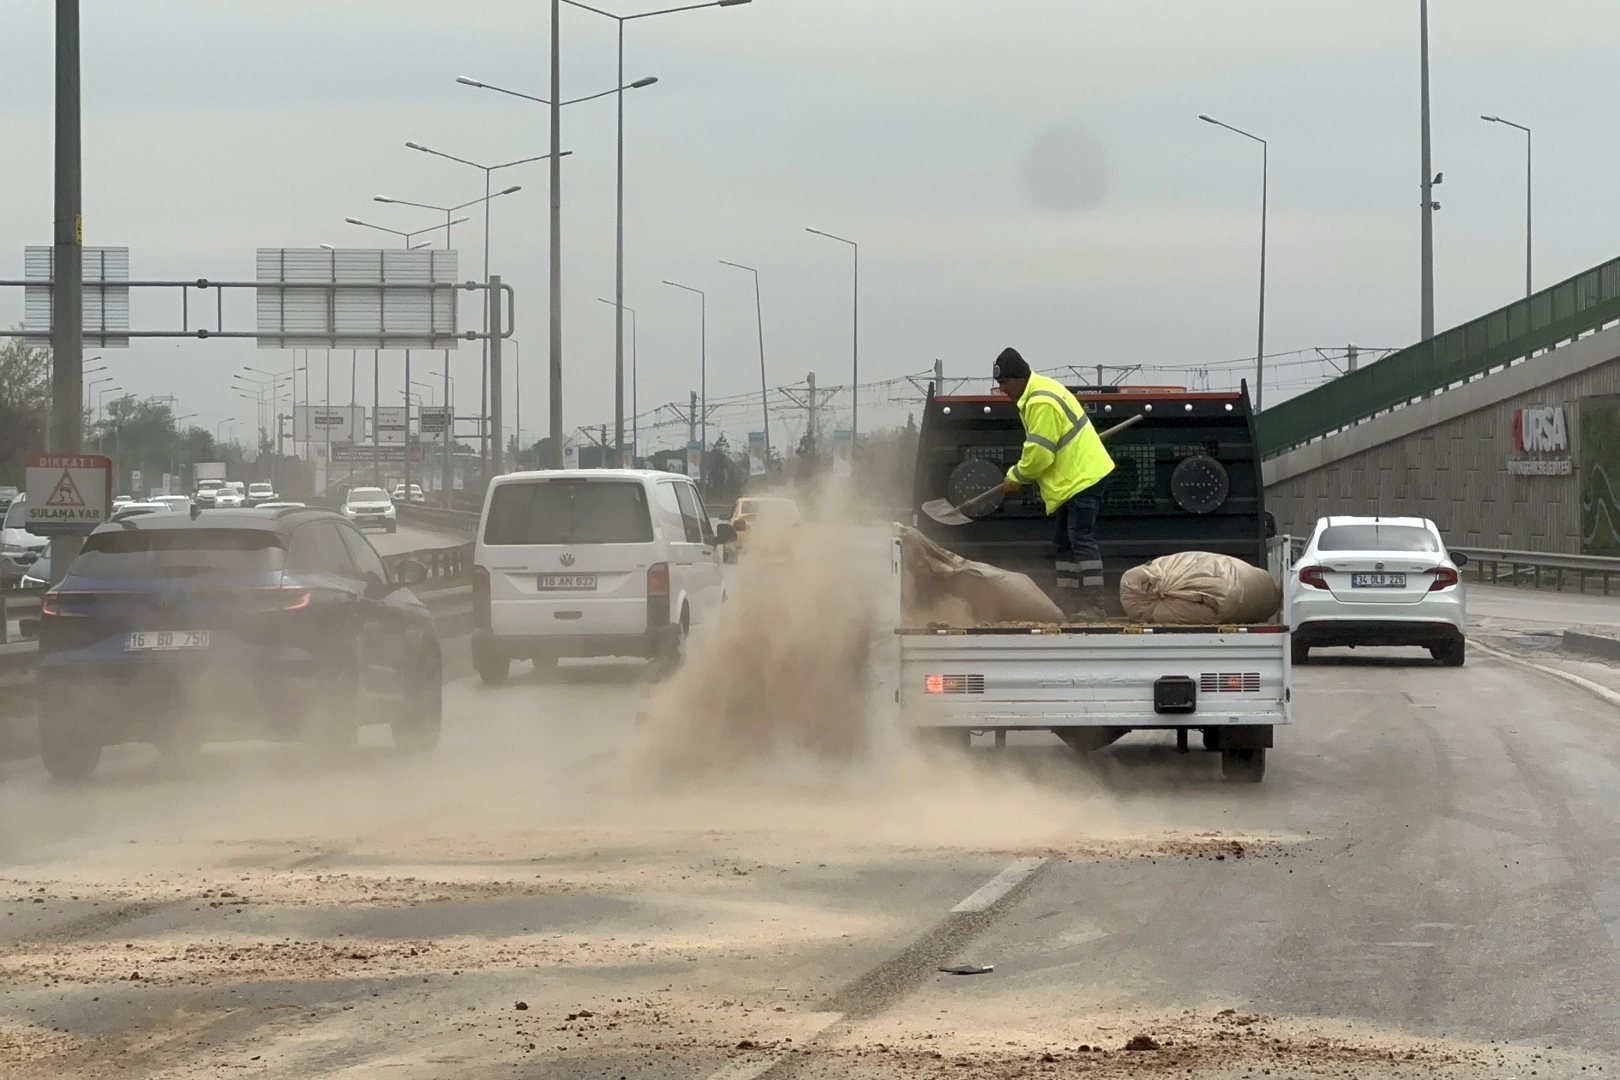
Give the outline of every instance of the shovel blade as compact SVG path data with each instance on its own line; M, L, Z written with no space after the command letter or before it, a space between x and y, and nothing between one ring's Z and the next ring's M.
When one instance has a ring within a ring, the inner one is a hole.
M922 503L921 510L938 523L946 525L964 525L973 520L960 512L955 505L945 498L939 498Z

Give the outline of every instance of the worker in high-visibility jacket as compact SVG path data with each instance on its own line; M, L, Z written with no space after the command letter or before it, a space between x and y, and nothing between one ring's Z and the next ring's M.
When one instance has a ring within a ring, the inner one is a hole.
M1061 605L1068 616L1094 618L1105 615L1103 563L1095 528L1105 493L1101 482L1114 470L1115 464L1076 397L1057 380L1034 373L1016 350L1008 347L996 359L993 372L999 391L1016 403L1026 433L1019 461L1008 470L1003 487L1010 494L1033 482L1038 485L1047 513L1056 518L1056 581Z

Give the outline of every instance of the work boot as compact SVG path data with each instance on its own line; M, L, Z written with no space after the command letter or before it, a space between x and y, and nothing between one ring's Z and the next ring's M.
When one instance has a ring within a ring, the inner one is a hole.
M1074 593L1065 605L1065 614L1070 622L1081 623L1105 621L1108 617L1108 613L1101 590L1081 590Z

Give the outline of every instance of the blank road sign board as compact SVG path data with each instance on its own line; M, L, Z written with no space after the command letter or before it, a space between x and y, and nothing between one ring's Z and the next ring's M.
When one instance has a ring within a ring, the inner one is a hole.
M29 455L26 462L27 496L25 507L25 529L37 535L59 535L86 534L110 518L111 458L95 455Z

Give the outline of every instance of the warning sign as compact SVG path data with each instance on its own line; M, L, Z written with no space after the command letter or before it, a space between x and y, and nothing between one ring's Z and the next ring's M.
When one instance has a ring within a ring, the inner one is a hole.
M27 460L27 496L25 502L25 529L37 535L86 534L110 518L111 462L109 458L95 455L30 455Z

